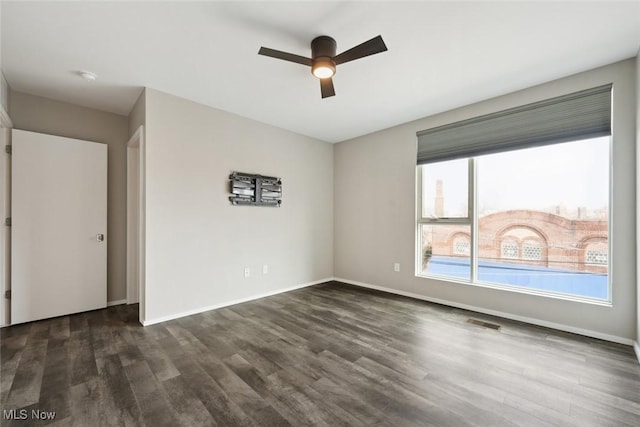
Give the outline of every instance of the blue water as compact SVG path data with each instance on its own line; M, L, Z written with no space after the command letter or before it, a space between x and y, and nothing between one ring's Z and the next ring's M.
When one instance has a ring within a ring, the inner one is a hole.
M514 264L483 261L479 261L478 268L478 281L502 284L524 288L560 293L592 298L608 299L608 279L606 274L600 274ZM427 269L428 273L447 276L466 280L470 280L470 259L439 256L432 256Z

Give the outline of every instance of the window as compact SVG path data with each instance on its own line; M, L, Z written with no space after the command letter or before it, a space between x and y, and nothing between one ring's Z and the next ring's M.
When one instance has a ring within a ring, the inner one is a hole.
M454 242L454 255L466 255L466 256L470 255L470 242L468 241L459 241L461 240Z
M608 243L606 239L600 236L586 239L586 243L584 261L586 264L590 264L589 269L593 271L598 271L603 268L600 266L607 266L608 262Z
M422 222L422 242L431 248L429 259L419 271L420 275L445 277L457 280L463 279L479 284L503 285L525 289L591 298L608 299L608 251L609 143L606 137L476 157L465 160L470 174L462 175L456 186L448 174L451 161L420 166L423 186L431 186L431 191L423 189L422 194L432 196L432 201L424 200L426 206L448 206L449 182L456 200L460 201L468 189L477 189L471 198L477 202L471 205L476 214L465 218L447 216L450 209L458 215L461 211L457 204ZM546 167L536 173L509 174L514 171L532 172L542 164ZM479 245L473 250L472 237L475 233ZM595 232L600 236L596 242L588 235ZM472 176L471 185L461 186L469 181L466 176ZM472 268L475 262L476 267L474 276ZM584 245L581 258L580 245Z
M429 218L465 218L469 216L468 207L468 160L455 160L434 164L424 171L424 180L429 184L422 186L423 197L422 216ZM447 196L446 201L443 195L443 188L447 187Z
M537 243L529 242L525 242L523 246L523 259L528 260L538 261L543 259L542 254L542 248Z
M418 251L421 260L416 268L418 275L524 292L576 298L580 300L609 300L609 261L610 137L610 86L604 86L418 133Z
M606 265L608 262L608 255L606 252L602 251L598 251L590 250L591 251L587 251L586 258L586 263L591 264L599 264Z
M466 225L448 224L423 224L420 229L421 231L421 271L428 271L431 275L448 277L458 280L470 280L471 276L470 261L470 252L460 251L456 253L456 243L465 243L460 240L455 240L451 244L452 236L470 235L470 226Z
M502 242L501 248L502 258L512 258L517 259L519 256L519 252L518 243L514 241L506 240Z

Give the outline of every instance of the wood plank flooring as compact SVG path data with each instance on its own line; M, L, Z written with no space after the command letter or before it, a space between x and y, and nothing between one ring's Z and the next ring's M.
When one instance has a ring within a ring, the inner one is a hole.
M640 367L630 347L401 297L332 282L142 328L137 322L137 306L121 306L1 329L1 380L2 425L109 426L398 426L640 426ZM51 411L56 412L54 420L37 420L32 417ZM482 321L499 325L499 330L481 325ZM479 320L480 325L469 322L469 318Z

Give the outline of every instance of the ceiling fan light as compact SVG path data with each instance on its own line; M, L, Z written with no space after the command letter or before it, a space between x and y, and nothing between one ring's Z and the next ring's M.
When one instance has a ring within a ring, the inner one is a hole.
M318 60L313 63L312 70L313 75L320 79L327 78L331 78L335 73L336 69L334 64L329 60Z

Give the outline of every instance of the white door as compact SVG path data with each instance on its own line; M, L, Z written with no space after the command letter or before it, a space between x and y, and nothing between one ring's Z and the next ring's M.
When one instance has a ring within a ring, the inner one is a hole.
M107 146L103 144L17 130L12 130L12 194L11 320L13 324L106 307L107 189Z

